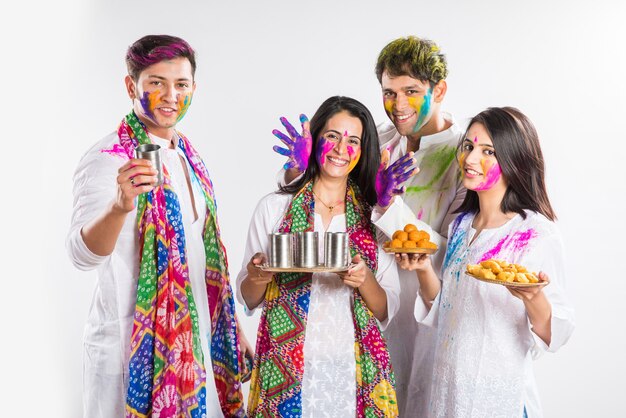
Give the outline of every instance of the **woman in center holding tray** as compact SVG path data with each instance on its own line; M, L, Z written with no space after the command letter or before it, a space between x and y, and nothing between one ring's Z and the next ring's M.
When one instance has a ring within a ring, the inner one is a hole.
M398 309L399 287L397 269L392 255L384 252L370 219L371 207L376 201L375 183L380 157L376 128L372 116L365 106L352 98L337 96L325 100L311 120L312 151L307 169L299 179L260 199L250 223L242 269L237 278L238 298L249 313L262 306L248 406L248 416L381 416L397 416L393 374L385 341L380 333ZM319 261L323 262L324 232L347 232L352 266L337 273L268 272L261 268L268 261L269 233L318 231Z

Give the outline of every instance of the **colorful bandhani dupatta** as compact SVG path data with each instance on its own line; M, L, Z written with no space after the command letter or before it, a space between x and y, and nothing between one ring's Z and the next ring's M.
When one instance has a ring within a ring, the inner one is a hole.
M221 241L216 215L216 207L212 184L205 166L198 154L185 137L180 134L179 145L193 170L190 174L195 176L201 184L208 209L204 232L204 241L206 256L206 281L208 301L194 301L188 274L184 231L178 198L164 166L164 184L150 192L139 195L137 207L137 220L140 244L140 267L129 364L129 384L126 403L126 417L206 417L206 373L199 329L196 303L208 303L211 317L211 331L210 352L214 377L222 411L226 417L245 417L241 389L242 358L239 353L238 326L228 273L226 253ZM134 150L137 145L151 142L144 127L132 111L122 122L118 130L121 145L130 158L134 158Z
M312 274L294 273L281 273L275 275L266 292L264 309L260 320L254 367L252 375L248 409L249 417L302 417L302 398L301 394L304 365L303 352L310 294ZM355 334L357 417L394 417L398 415L393 374L386 345L375 318L356 288L354 292L353 318ZM375 275L377 268L377 244L373 226L370 221L371 209L361 197L357 186L349 182L346 198L346 219L351 255L359 254ZM311 181L294 196L280 227L281 232L313 231L314 226L314 201Z

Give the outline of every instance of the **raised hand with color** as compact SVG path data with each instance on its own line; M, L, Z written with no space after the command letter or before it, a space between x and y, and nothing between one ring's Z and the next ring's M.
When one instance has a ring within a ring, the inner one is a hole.
M388 207L391 203L394 196L404 193L403 183L411 177L419 172L419 167L411 168L417 163L413 156L413 152L408 153L389 166L388 166L390 155L389 150L385 149L381 155L381 162L376 179L376 188L378 199L378 205L383 208Z
M288 161L284 165L285 170L293 168L300 172L304 172L307 168L312 149L312 139L310 131L310 124L307 116L301 113L300 118L302 129L302 134L299 134L286 118L282 117L279 119L289 134L289 137L278 130L273 130L272 133L288 147L284 148L274 145L273 150L280 154L288 157Z

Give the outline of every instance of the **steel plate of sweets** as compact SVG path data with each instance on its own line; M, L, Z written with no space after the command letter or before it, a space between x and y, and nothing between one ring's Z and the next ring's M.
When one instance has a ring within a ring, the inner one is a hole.
M430 241L430 235L427 231L420 230L413 224L408 223L402 230L395 231L391 240L384 243L383 248L384 251L390 253L404 253L433 254L438 250L438 246L434 243Z
M489 259L476 264L469 264L466 268L466 274L477 279L485 282L503 285L509 287L534 287L547 285L548 281L540 281L537 274L529 271L524 266L513 263L509 263L503 260Z

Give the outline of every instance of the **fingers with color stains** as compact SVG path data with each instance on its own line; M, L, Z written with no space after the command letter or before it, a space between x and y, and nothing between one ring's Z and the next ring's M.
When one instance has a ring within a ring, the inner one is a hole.
M281 123L287 131L289 137L278 130L273 130L273 134L283 142L288 147L287 149L276 146L272 147L274 151L284 156L288 157L288 161L284 165L285 170L293 168L300 172L306 171L312 147L312 138L310 132L310 124L307 116L301 113L300 118L302 130L302 134L298 133L290 122L284 117L280 118Z
M396 174L396 178L398 182L399 183L403 183L406 181L411 177L415 175L419 172L419 168L414 168L416 169L413 169Z
M274 136L275 136L289 148L283 148L276 145L272 149L279 154L287 157L288 159L283 168L286 170L293 167L294 163L293 158L294 140L288 137L278 130L274 129L272 132Z
M393 197L392 191L394 190L393 180L389 169L385 167L386 163L381 163L381 164L377 173L376 180L375 188L377 193L377 204L383 208L385 208L389 206Z
M390 166L385 169L386 161L384 161L388 156L388 150L384 150L382 157L383 161L377 174L376 185L379 206L385 208L389 206L394 196L404 193L403 183L418 172L419 168L412 168L416 161L413 157L412 151L399 159Z
M288 133L294 141L295 142L296 142L301 138L300 136L295 129L291 124L285 117L281 117L280 120L283 126L284 126Z
M276 145L274 147L273 145L273 150L279 154L284 155L282 156L290 157L292 153L293 152L289 149L283 148Z
M286 145L291 149L293 147L294 141L290 138L288 137L278 130L277 131L276 129L271 132Z
M416 164L416 160L413 158L413 154L412 152L405 155L392 164L389 168L390 169L395 172L402 172L406 171L406 167L407 168L415 164Z
M293 167L297 169L298 171L303 172L307 169L309 160L312 150L312 137L310 131L310 123L305 114L301 114L300 119L302 130L302 134L294 145L294 163Z

